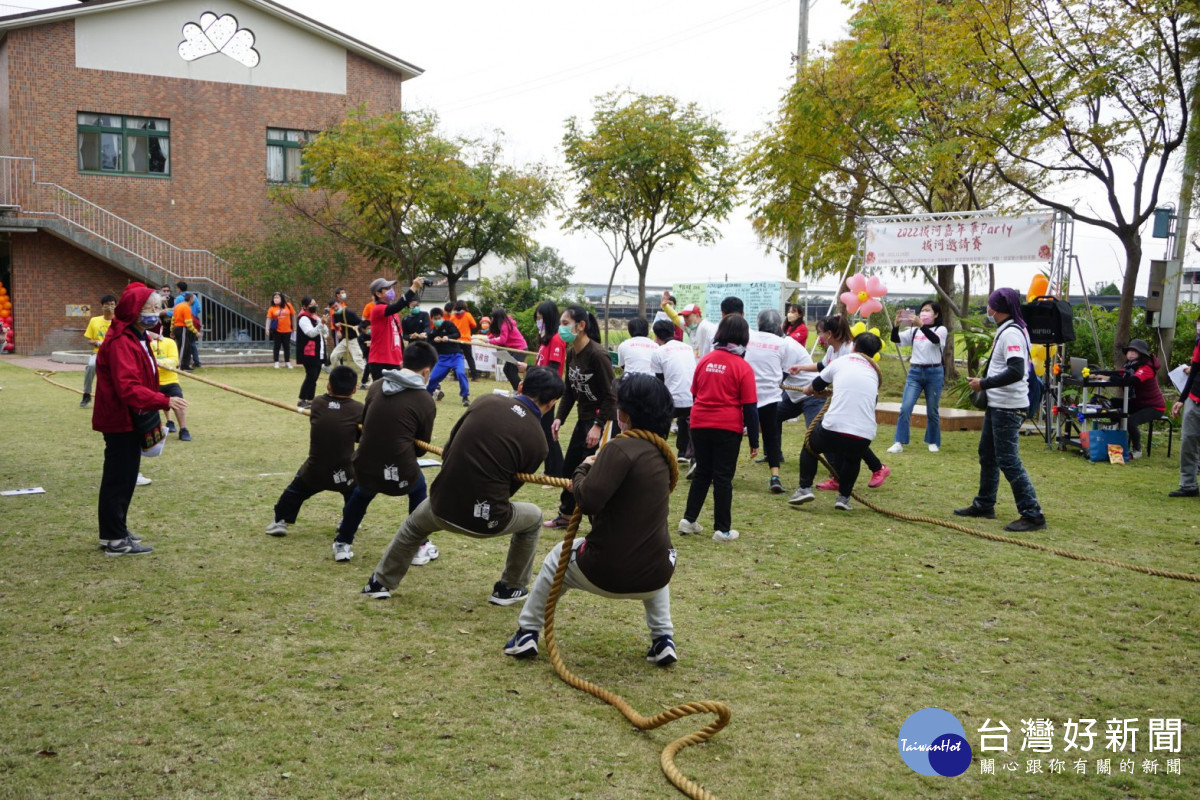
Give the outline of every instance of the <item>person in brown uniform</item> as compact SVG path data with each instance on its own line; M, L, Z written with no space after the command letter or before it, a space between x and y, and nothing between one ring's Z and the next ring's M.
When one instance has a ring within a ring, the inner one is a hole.
M646 660L662 667L677 661L670 610L669 585L677 561L668 530L671 465L667 457L655 444L640 438L613 438L597 455L586 458L573 474L573 495L580 510L590 516L591 531L585 539L575 538L562 589L577 588L608 598L642 600L652 641ZM616 383L620 430L641 429L665 438L669 433L674 408L669 390L651 375L630 373ZM505 645L504 653L521 659L538 655L537 639L545 621L545 607L563 547L561 541L548 554L519 617L519 629Z
M357 483L345 505L334 544L335 560L346 561L353 557L352 547L355 536L369 505L377 494L408 497L409 513L413 512L427 496L426 482L418 464L419 451L413 440L430 441L436 414L436 405L426 390L426 382L439 357L433 345L417 340L403 350L404 368L383 371L380 380L373 382L366 395L361 442L352 459ZM438 557L437 548L426 539L412 560L413 565L423 565Z
M331 370L327 385L327 393L313 400L310 410L310 447L308 456L289 485L284 490L274 508L274 521L266 527L266 533L275 536L286 536L288 525L294 523L304 502L321 491L338 491L348 500L354 487L355 479L351 461L363 411L363 404L353 399L358 377L353 368L338 366Z
M526 599L542 520L540 508L535 504L509 501L524 483L514 477L518 473L536 473L548 451L540 420L542 414L549 413L563 392L563 382L550 368L529 369L514 398L488 394L476 400L457 421L445 446L442 467L430 490L430 497L414 510L400 527L361 593L385 600L404 577L421 542L435 531L444 530L477 538L511 536L505 568L488 601L497 605L511 605Z

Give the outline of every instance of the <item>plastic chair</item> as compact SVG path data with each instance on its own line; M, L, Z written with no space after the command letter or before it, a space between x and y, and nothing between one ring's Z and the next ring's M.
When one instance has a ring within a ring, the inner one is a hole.
M1173 422L1169 416L1165 415L1147 423L1146 438L1146 455L1149 456L1152 450L1152 443L1154 431L1154 426L1161 423L1166 425L1168 429L1168 446L1167 457L1170 458L1171 454L1174 429Z

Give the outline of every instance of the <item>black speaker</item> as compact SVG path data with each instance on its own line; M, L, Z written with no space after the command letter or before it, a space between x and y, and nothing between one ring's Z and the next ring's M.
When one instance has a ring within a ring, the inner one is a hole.
M1032 302L1022 305L1022 314L1026 322L1031 343L1038 344L1061 344L1074 341L1076 337L1073 325L1073 311L1069 303L1051 296L1037 297Z

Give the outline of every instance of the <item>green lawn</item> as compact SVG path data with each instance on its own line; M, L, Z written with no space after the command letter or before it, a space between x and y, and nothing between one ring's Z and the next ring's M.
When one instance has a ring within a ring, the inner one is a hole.
M194 443L171 442L162 458L142 464L154 484L136 491L130 523L157 551L146 557L106 558L96 548L95 507L103 444L74 395L0 360L0 490L43 485L44 496L0 497L0 536L11 562L0 581L0 797L662 798L678 796L657 766L663 744L708 722L697 716L649 733L638 733L612 708L559 682L545 656L520 664L501 655L517 613L485 602L502 566L506 543L438 534L441 560L413 570L390 601L366 601L358 591L404 514L404 501L380 497L367 516L350 564L334 564L329 551L341 499L327 493L311 500L285 539L263 535L274 502L307 452L305 418L188 381ZM732 545L678 535L679 564L671 592L681 662L664 671L642 660L648 642L640 606L570 593L559 611L564 659L579 674L621 694L646 715L686 701L712 699L730 704L734 721L709 744L680 753L682 771L722 798L926 797L1185 798L1200 797L1199 586L1065 559L882 516L861 507L837 514L827 492L801 511L766 491L766 468L743 458L736 480L733 521L743 537ZM1026 438L1021 449L1051 526L1032 538L1066 549L1200 574L1200 500L1167 500L1179 476L1162 438L1151 456L1123 467L1089 463ZM975 492L977 433L947 432L940 455L918 446L885 459L895 473L871 498L891 508L947 518ZM981 775L979 759L959 778L922 777L907 769L897 753L898 728L911 713L934 705L957 715L973 748L985 719L1012 729L994 775ZM205 369L199 374L282 400L294 400L302 374L261 368ZM1051 773L1049 758L1075 761L1062 742L1062 723L1079 717L1100 719L1085 775ZM1149 718L1183 718L1181 753L1148 753ZM1137 717L1136 755L1104 752L1105 719ZM1055 722L1053 753L1021 752L1021 719ZM785 485L794 489L802 428L785 425ZM461 409L440 403L436 440L442 442ZM979 524L994 533L1017 514L1002 482L1001 520ZM551 509L556 493L531 485L519 497ZM885 361L886 394L897 397L903 382L897 364ZM682 515L687 483L672 498L673 520ZM1112 776L1096 775L1095 760L1112 757ZM875 448L882 456L893 430L881 427ZM1165 775L1166 758L1181 758L1181 775ZM1039 757L1043 774L1026 774L1026 760ZM1136 774L1120 774L1119 761L1133 757ZM711 525L711 499L699 521Z

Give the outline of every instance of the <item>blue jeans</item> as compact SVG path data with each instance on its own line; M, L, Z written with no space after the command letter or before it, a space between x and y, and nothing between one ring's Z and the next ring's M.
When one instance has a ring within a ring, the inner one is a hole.
M1003 472L1011 487L1020 515L1025 518L1040 519L1042 514L1033 485L1019 458L1019 432L1025 417L1024 410L993 408L989 407L986 411L978 449L980 468L979 491L973 502L976 507L987 510L994 509L997 499L1000 472Z
M342 519L338 527L335 541L352 544L359 526L371 502L377 493L365 490L357 484L345 502ZM427 485L423 475L418 471L418 477L410 486L408 497L410 516L427 496Z
M931 366L923 366L911 365L908 372L895 434L895 442L905 445L909 444L911 414L922 392L925 394L927 420L924 440L926 444L941 445L939 405L944 382L944 371L941 365Z
M465 360L461 353L449 355L439 355L438 360L431 373L426 387L430 394L434 394L438 389L441 382L449 372L454 371L459 384L461 397L469 397L470 391Z

